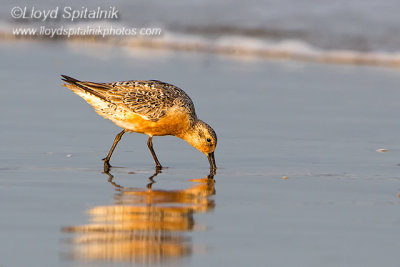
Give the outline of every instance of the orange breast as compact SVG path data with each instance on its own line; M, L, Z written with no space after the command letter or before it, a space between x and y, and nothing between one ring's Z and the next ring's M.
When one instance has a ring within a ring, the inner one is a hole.
M179 112L168 112L167 115L157 121L151 121L147 120L140 116L133 113L127 114L126 115L123 120L118 119L118 122L113 120L116 124L130 131L151 135L156 136L168 135L172 135L179 136L188 129L189 125L189 118L188 114L183 113Z

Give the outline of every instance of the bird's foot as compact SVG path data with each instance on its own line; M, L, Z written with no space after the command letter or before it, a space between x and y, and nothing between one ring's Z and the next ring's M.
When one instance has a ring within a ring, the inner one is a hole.
M110 165L108 160L104 159L103 158L104 164L104 171L105 173L109 172L109 171L112 166Z
M163 168L160 164L158 165L156 165L155 168L157 173L160 173Z
M210 172L208 176L210 179L214 179L213 178L216 174L216 168L210 168Z

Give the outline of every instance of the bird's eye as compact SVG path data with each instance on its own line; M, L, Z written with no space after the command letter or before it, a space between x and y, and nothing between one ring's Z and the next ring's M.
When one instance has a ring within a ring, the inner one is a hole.
M211 139L209 138L206 139L207 142L211 142Z

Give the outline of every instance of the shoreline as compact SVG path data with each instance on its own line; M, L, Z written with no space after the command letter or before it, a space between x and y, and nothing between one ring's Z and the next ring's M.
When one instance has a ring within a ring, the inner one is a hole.
M400 53L378 52L362 52L346 50L319 50L299 41L292 40L288 40L277 43L262 42L259 40L236 37L226 37L211 41L205 38L200 38L192 36L181 36L170 34L165 34L160 37L147 38L141 37L125 37L125 38L109 36L103 37L99 35L77 35L69 37L63 36L56 36L52 38L45 36L16 36L12 33L0 32L0 39L6 42L11 41L15 41L22 42L26 41L45 42L74 42L100 44L112 45L122 48L142 48L154 50L186 52L192 52L202 54L212 54L238 58L245 60L247 59L268 60L286 60L324 64L366 66L374 66L395 69L400 68Z

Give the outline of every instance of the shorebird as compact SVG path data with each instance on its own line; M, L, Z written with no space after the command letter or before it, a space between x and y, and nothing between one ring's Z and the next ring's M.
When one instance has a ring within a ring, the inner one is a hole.
M135 132L145 134L149 136L147 144L155 162L157 171L162 167L154 151L152 141L153 136L159 136L172 135L184 140L203 153L207 155L209 162L211 172L215 172L216 168L214 153L217 143L217 136L213 129L207 124L197 118L194 105L189 96L182 90L174 85L156 80L136 80L106 83L101 83L81 81L62 74L62 80L66 82L65 86L84 99L91 105L100 116L110 120L123 129L120 133L117 134L111 147L104 161L104 171L108 172L111 166L109 162L115 148L124 133L129 132Z

